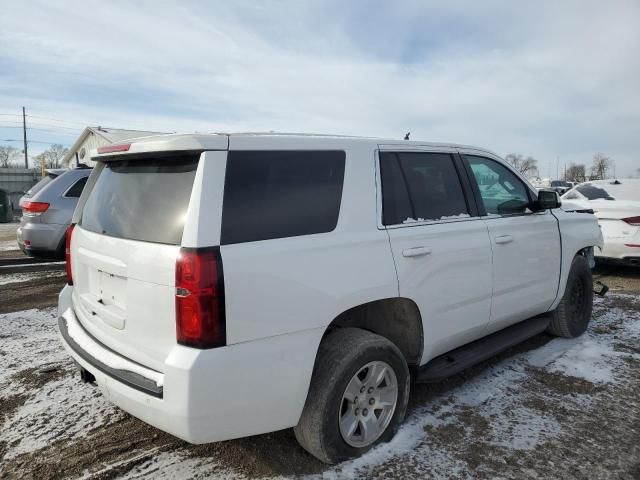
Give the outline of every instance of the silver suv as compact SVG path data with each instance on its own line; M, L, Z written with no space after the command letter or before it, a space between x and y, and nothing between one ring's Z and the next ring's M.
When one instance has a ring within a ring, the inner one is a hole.
M20 199L20 206L22 210L22 218L17 233L17 241L20 248L26 255L45 258L64 258L65 239L66 231L70 223L74 210L91 171L89 167L84 166L69 170L53 169L47 171L47 175Z

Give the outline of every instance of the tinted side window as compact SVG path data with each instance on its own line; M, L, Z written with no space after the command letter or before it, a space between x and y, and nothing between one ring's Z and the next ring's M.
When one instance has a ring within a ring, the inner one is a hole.
M80 197L81 194L87 181L88 177L84 177L79 180L66 192L65 196L68 197L76 198Z
M525 213L530 200L527 192L527 188L521 180L507 168L494 160L482 157L467 155L466 158L469 163L478 186L483 203L487 214L520 214Z
M454 217L469 216L468 208L452 156L444 153L382 152L380 158L383 206L383 225L391 225L421 221L434 221Z
M345 164L345 151L231 151L228 155L225 183L221 233L221 244L230 244L321 233L332 231L337 225L342 193Z

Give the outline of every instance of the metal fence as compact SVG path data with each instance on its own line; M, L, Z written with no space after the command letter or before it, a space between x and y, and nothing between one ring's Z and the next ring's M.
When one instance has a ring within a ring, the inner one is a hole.
M9 192L15 213L19 211L18 203L21 196L41 179L41 172L36 169L14 168L0 168L0 189Z

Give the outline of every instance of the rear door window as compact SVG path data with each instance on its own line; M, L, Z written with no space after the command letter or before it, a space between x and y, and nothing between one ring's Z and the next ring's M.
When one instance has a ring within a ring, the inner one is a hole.
M332 231L337 225L341 201L345 167L345 151L230 151L227 160L221 232L221 244L230 244L322 233Z
M447 153L409 152L380 152L383 210L383 225L405 224L426 221L438 221L469 217L469 211L452 155Z
M186 214L200 154L196 154L183 154L160 158L143 158L132 160L120 160L107 162L99 176L85 204L80 222L84 229L113 237L167 244L181 244Z

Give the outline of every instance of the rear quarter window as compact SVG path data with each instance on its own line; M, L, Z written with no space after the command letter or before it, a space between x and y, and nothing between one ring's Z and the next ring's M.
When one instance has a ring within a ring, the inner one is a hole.
M40 191L59 175L49 174L44 177L26 192L26 196L31 197Z
M336 228L341 202L345 165L345 151L230 151L227 160L221 232L221 244L232 244L329 232Z
M160 158L144 158L132 160L119 160L106 163L91 192L83 209L80 224L84 229L113 237L176 245L181 243L185 220L200 153L176 155Z

